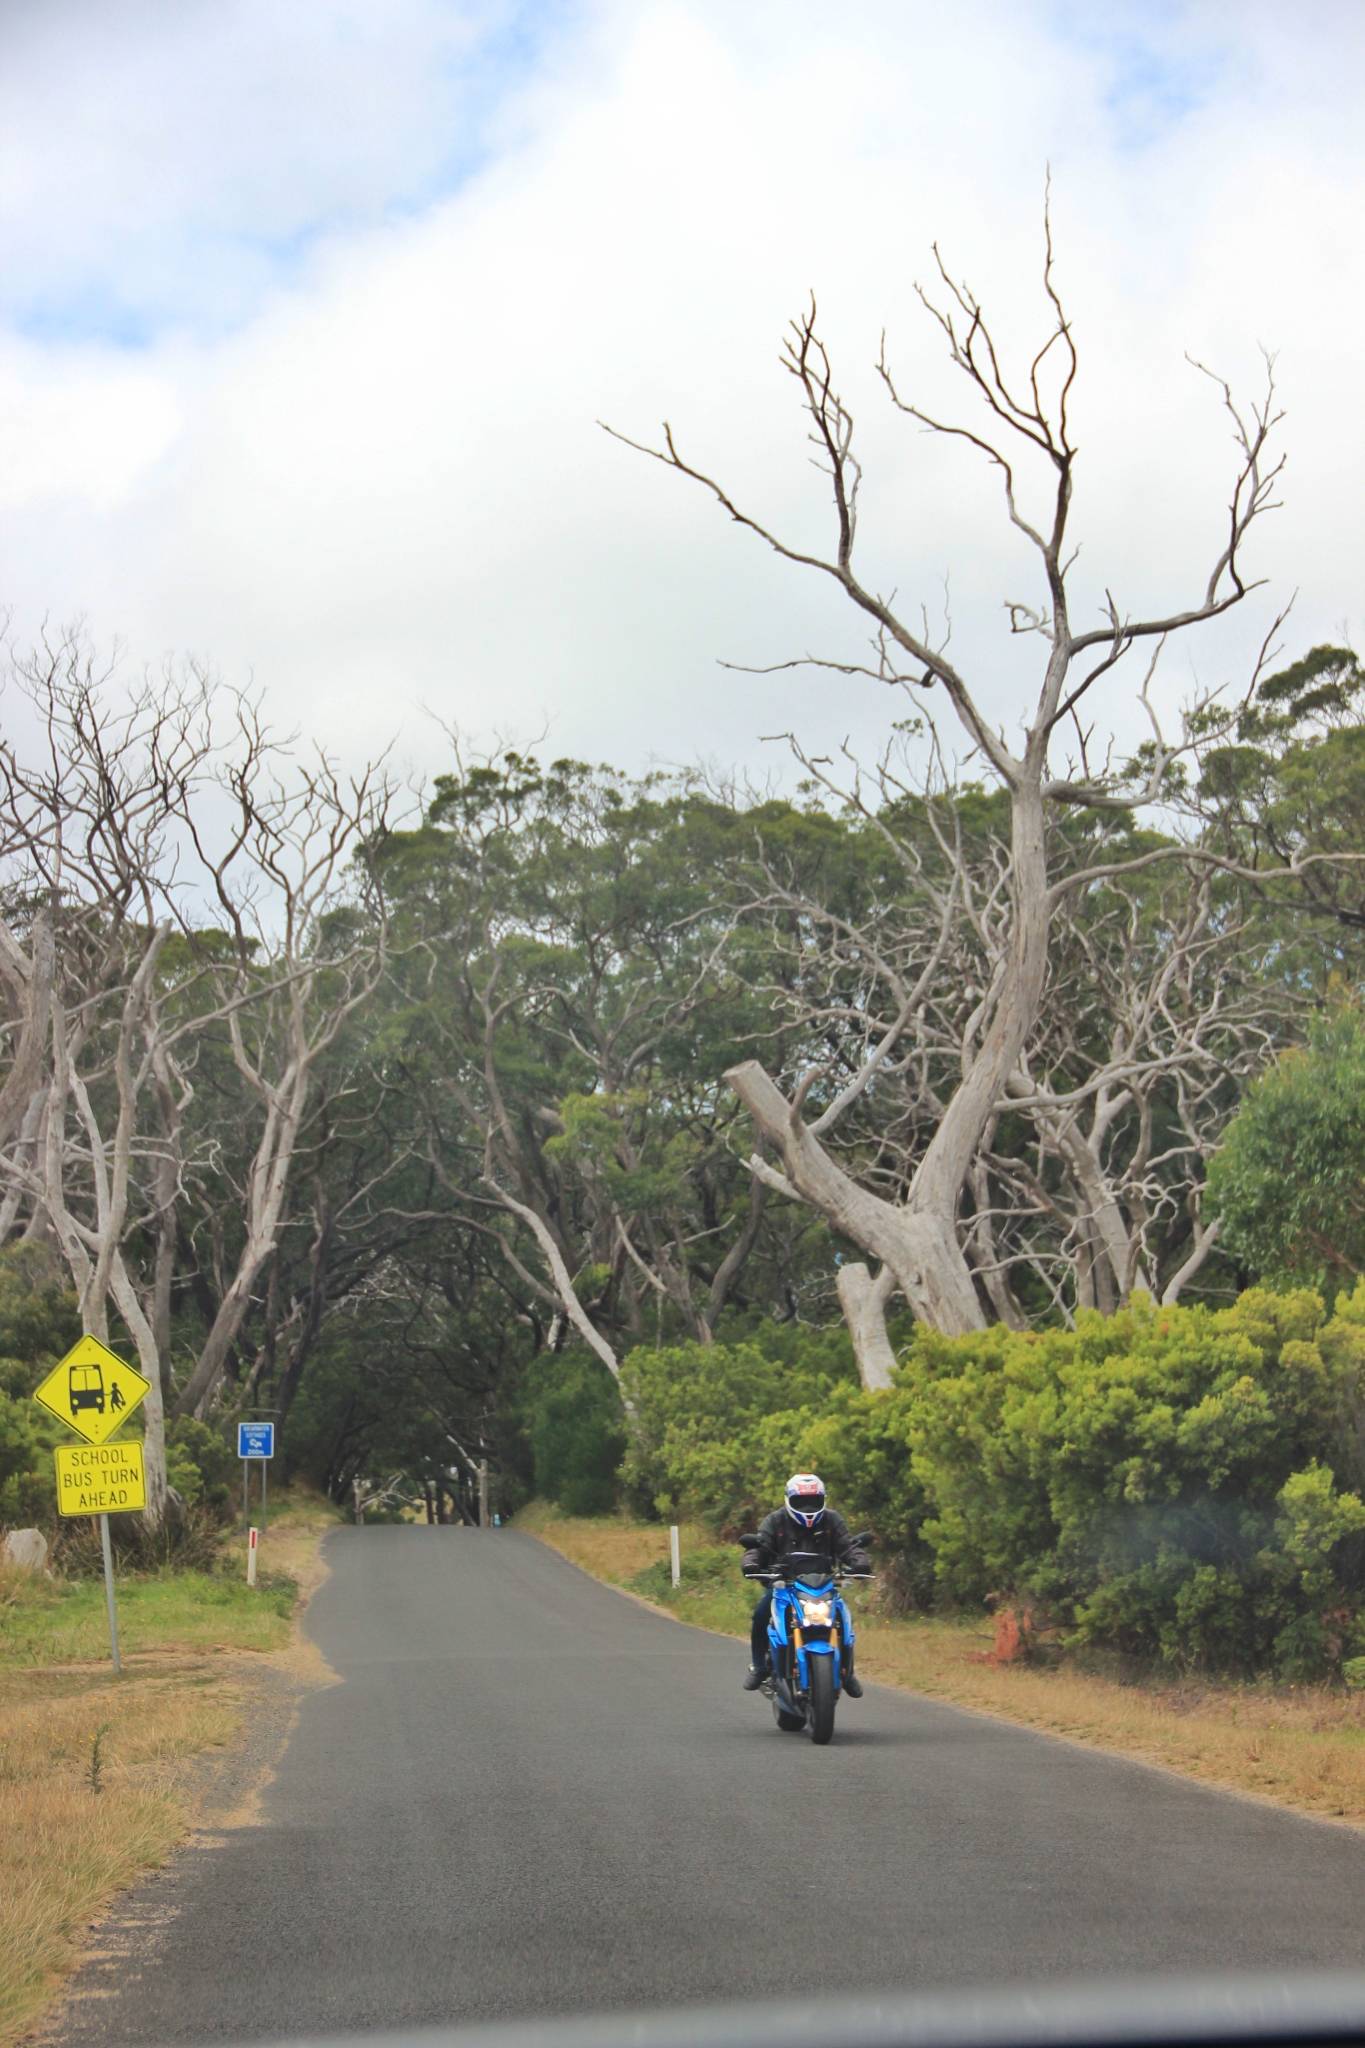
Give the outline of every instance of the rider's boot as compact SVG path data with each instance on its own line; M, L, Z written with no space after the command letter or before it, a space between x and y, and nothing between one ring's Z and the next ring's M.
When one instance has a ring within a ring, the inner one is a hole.
M743 1689L747 1692L753 1692L760 1688L767 1674L765 1670L751 1665L748 1670L743 1681Z
M841 1688L849 1698L860 1699L863 1695L863 1687L861 1682L856 1676L851 1667L841 1673Z

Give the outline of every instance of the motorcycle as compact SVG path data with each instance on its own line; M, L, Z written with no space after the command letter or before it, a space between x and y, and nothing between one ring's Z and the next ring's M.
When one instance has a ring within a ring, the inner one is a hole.
M855 1635L851 1614L838 1589L844 1579L869 1575L847 1573L822 1553L789 1551L769 1571L744 1575L774 1589L768 1630L771 1670L759 1689L771 1700L778 1728L788 1733L809 1730L813 1743L823 1747L832 1739L843 1666L850 1662ZM756 1548L760 1538L752 1534L738 1538L745 1549ZM868 1531L851 1539L860 1547L873 1539Z

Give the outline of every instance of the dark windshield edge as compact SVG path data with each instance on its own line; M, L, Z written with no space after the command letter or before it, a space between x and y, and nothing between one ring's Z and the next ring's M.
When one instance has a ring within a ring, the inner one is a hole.
M366 2048L595 2048L831 2048L1030 2048L1114 2048L1229 2043L1284 2044L1365 2042L1365 1972L1239 1973L1219 1976L1096 1980L1061 1986L1025 1984L972 1991L756 2004L709 2005L692 2008L319 2039L296 2048L344 2048L363 2039Z

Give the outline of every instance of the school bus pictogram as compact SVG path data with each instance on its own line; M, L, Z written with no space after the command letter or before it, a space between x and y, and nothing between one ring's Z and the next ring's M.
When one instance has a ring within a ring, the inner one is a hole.
M94 1408L101 1416L105 1411L105 1390L102 1370L98 1364L71 1365L68 1375L69 1409L72 1415L84 1408Z

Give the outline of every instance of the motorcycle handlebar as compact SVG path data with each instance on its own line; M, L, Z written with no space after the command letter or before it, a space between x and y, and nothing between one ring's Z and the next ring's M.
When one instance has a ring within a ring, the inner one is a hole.
M774 1584L783 1581L784 1573L768 1570L766 1571L746 1571L741 1574L747 1580ZM870 1572L851 1572L836 1568L838 1577L844 1579L870 1580L874 1575Z

